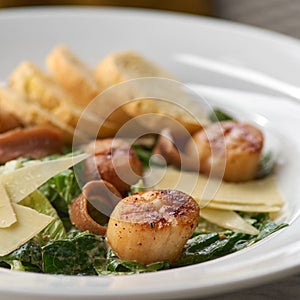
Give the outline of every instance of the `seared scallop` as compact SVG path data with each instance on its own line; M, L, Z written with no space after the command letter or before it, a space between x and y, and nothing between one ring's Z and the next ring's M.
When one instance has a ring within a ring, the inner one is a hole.
M174 190L158 190L154 191L149 191L132 195L120 201L112 212L108 225L107 234L107 242L120 258L128 260L133 260L145 264L168 260L168 261L173 262L181 255L184 245L195 229L198 223L199 213L199 206L192 197L180 191Z
M135 184L140 178L143 172L142 164L132 148L127 142L121 139L99 139L86 146L86 152L93 155L85 161L85 181L101 179L111 183L123 196L127 196L131 185Z
M186 153L192 155L198 155L200 162L200 172L208 175L212 172L212 175L223 176L224 181L239 182L250 180L255 178L263 145L264 140L262 132L257 128L250 124L236 121L223 121L225 122L214 123L207 126L202 130L196 133L186 146ZM197 153L191 148L195 144Z

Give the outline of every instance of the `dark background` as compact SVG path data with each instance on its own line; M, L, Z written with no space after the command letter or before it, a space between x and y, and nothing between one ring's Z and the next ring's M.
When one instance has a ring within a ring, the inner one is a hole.
M300 0L86 0L88 1L79 0L0 0L0 8L9 7L29 6L38 5L42 6L47 5L61 5L108 6L116 6L146 8L158 9L196 14L226 19L256 26L272 30L298 38L300 38Z

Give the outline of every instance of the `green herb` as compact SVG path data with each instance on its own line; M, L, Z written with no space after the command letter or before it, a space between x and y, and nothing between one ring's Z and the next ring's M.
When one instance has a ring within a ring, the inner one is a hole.
M212 112L209 116L210 121L213 122L217 122L233 120L234 118L220 109L217 108L212 111Z

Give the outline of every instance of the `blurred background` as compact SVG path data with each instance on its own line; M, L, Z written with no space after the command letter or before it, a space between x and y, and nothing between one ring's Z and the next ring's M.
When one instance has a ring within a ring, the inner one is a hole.
M13 7L43 5L74 5L97 6L101 5L106 6L113 6L147 8L175 11L208 16L226 19L265 28L295 37L300 39L300 20L299 16L300 10L300 0L220 0L85 0L19 0L0 0L0 8Z

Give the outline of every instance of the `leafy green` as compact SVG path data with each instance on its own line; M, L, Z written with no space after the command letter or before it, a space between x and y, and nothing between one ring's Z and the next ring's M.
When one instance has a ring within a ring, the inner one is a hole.
M144 166L145 167L149 167L149 163L152 155L152 149L150 148L145 147L141 145L134 145L132 146L135 152L138 157L142 162Z
M0 261L0 268L5 268L10 269L11 268L10 265L3 261Z
M135 261L130 261L119 259L114 252L110 250L106 259L101 259L96 262L95 267L97 274L102 276L113 275L122 275L135 274L140 273L153 272L164 269L168 269L170 265L168 261L158 262L146 265L139 263Z
M24 266L20 260L10 260L6 262L9 264L11 270L20 271L26 271L25 267Z
M130 191L130 195L134 194L135 193L144 192L146 189L144 185L143 180L139 180L136 184L131 186Z
M257 218L254 226L260 231L257 236L231 231L227 231L215 233L200 233L188 240L184 248L184 250L179 260L172 265L172 267L176 267L199 263L220 257L235 252L251 245L286 226L286 224L278 224L268 219L267 214L258 214L255 216Z
M254 239L255 242L259 241L265 238L271 234L287 226L288 225L284 223L280 224L276 224L275 222L269 220L265 220L260 224L259 224L258 228L260 232L259 233Z
M63 224L56 211L46 197L40 192L37 190L31 194L21 201L19 204L30 207L30 208L34 209L39 212L53 217L55 219L51 223L36 236L36 238L39 242L42 245L46 244L49 240L58 240L66 237L66 232Z
M38 242L34 240L30 240L30 241L26 243L22 246L16 250L6 256L0 257L0 261L5 263L9 265L11 269L16 270L22 271L26 271L41 272L42 264L42 256L41 247Z
M275 160L272 153L270 151L263 154L259 162L258 168L256 176L257 180L258 179L264 178L273 173L275 166Z
M216 234L204 233L200 234L189 240L185 246L184 251L179 260L172 265L175 267L199 263L220 257L229 254L234 246L235 242L242 238L246 234L239 233L235 233L231 231Z
M217 122L233 120L234 118L220 109L217 108L212 111L212 112L209 116L210 121L213 122Z
M83 232L74 234L68 239L63 239L56 241L50 242L46 245L42 247L36 239L31 240L13 252L6 256L0 257L0 262L4 263L12 269L22 271L41 272L59 274L72 274L95 275L94 262L106 256L106 249L103 238Z
M164 261L146 265L133 261L121 260L112 250L108 251L103 237L85 232L81 232L71 224L68 214L68 204L81 193L73 169L68 169L54 176L39 188L20 202L20 204L30 207L41 213L49 215L55 218L43 231L19 248L8 255L0 257L0 267L9 268L13 270L59 274L101 275L99 276L132 274L158 271L176 267L199 263L226 255L242 249L255 243L287 225L285 224L277 224L269 219L269 214L239 213L243 218L259 230L259 234L255 236L227 230L206 222L200 219L198 226L193 235L187 242L181 256L175 263L171 264L167 261ZM272 153L267 153L262 156L257 178L261 178L270 174L274 168L274 161ZM152 150L141 145L133 147L145 166L149 166ZM22 167L27 164L27 159L19 159L0 167L0 172L8 172ZM231 119L231 117L216 109L215 114L218 118L218 121ZM131 188L131 193L139 192L144 190L143 184L140 182ZM61 155L44 158L48 160L59 158Z
M43 256L43 269L44 273L73 275L74 274L89 275L95 275L96 273L94 266L95 261L106 257L106 249L104 241L102 237L87 233L81 233L70 239L65 239L51 242L42 248Z
M53 205L59 213L68 214L68 206L74 198L76 198L81 192L80 188L78 185L73 169L67 169L48 180L48 181L39 188L40 192L45 195L45 196Z

